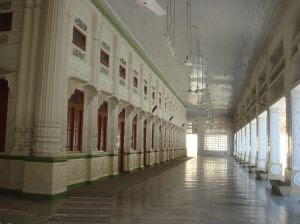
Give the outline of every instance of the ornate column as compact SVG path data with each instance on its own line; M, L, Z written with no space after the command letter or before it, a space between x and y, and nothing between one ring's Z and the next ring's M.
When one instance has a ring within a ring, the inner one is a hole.
M297 87L291 91L291 145L291 165L289 166L291 170L289 175L287 176L290 176L291 188L291 194L294 195L299 195L300 193L300 86Z
M270 110L270 158L268 166L268 179L277 179L281 180L283 178L282 173L282 165L280 161L280 145L281 147L280 140L281 142L280 135L280 109L275 107L271 107Z
M35 0L35 3L33 11L33 23L31 43L31 51L29 68L28 89L27 105L26 109L25 134L25 151L29 151L32 147L33 133L33 126L34 108L34 104L35 88L36 82L37 58L38 46L39 40L40 24L42 8L42 0Z
M267 150L267 113L265 112L259 116L258 119L258 154L257 169L262 171L266 171Z
M34 141L34 154L43 156L45 155L52 156L57 155L62 153L63 149L61 138L62 134L62 121L62 113L66 113L62 98L65 87L64 77L66 76L65 71L65 59L64 55L66 43L66 26L65 1L57 0L53 0L51 1L45 1L45 9L41 40L41 48L38 74L39 78L37 95L35 120Z
M25 138L26 128L25 121L26 117L27 97L27 92L28 84L30 59L31 47L32 30L33 12L33 8L34 4L33 0L24 0L24 10L23 21L21 46L20 59L19 69L17 81L17 87L16 110L15 133L15 143L14 148L12 152L14 154L28 154L29 152L24 150L25 144Z
M119 134L118 119L120 111L119 104L118 100L114 97L111 97L108 103L108 112L107 133L107 151L113 154L111 161L111 168L110 166L111 174L113 175L117 173L118 173L118 165L119 145L119 137L118 139Z
M87 150L89 154L91 154L97 152L98 130L98 111L99 107L103 104L104 100L104 97L99 95L100 94L96 94L96 95L92 97L91 101L88 106L88 118L87 116L88 122L88 139L87 146L88 146ZM99 16L95 16L97 17L93 20L93 24L92 29L93 29L92 36L93 34L92 43L93 48L91 50L91 83L97 88L99 74L100 48L100 20Z
M41 39L38 65L39 65L37 75L38 79L36 87L35 115L33 153L37 157L41 156L46 157L54 157L63 154L65 148L62 144L62 140L63 118L62 114L66 112L66 105L64 104L66 71L65 61L66 43L67 39L66 28L67 15L65 13L65 5L66 1L58 0L52 0L50 1L44 1L45 5L43 13L42 28L40 35ZM41 161L37 162L29 160L25 161L24 176L24 181L23 192L26 193L44 195L54 195L66 192L67 188L65 168L65 162L63 161L56 163ZM51 158L46 158L46 161L51 161Z
M257 130L256 119L252 121L250 125L251 133L251 144L250 161L250 166L256 166L256 161L257 157L256 159L257 153Z
M129 171L130 169L130 154L132 150L132 145L131 147L132 141L132 127L134 114L134 110L133 106L130 105L125 108L125 129L124 148L124 171Z

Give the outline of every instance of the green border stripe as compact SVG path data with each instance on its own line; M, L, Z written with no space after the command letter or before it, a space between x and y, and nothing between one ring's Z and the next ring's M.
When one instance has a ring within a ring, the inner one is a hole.
M169 89L176 97L182 104L185 108L187 106L175 90L168 82L165 77L157 67L153 63L151 59L147 56L145 52L135 40L132 36L121 24L118 19L114 16L112 12L106 4L101 0L90 0L96 7L101 13L113 26L123 37L143 60L150 68Z

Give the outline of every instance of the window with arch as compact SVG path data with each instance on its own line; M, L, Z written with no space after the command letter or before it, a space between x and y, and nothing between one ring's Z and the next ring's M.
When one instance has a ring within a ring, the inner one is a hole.
M11 31L12 23L13 13L11 12L7 13L0 13L0 32L2 32Z
M102 151L106 151L107 147L107 130L108 112L108 103L106 102L104 102L102 106L98 109L98 140L97 149Z
M83 121L83 117L84 97L84 93L81 91L76 89L68 101L68 105L67 124L67 142L66 149L69 151L81 151L82 149L82 139Z

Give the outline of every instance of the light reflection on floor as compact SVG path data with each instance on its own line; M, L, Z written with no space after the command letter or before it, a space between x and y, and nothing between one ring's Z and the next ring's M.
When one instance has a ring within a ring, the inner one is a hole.
M298 202L299 198L272 196L270 193L270 184L266 181L256 181L254 175L250 174L238 164L234 162L231 158L213 157L198 157L190 160L183 164L169 170L145 182L130 188L115 195L115 202L113 205L113 223L144 224L164 223L171 224L188 224L193 223L197 224L201 223L218 224L234 223L243 224L253 223L257 224L272 224L285 223L298 224L300 219L300 205Z

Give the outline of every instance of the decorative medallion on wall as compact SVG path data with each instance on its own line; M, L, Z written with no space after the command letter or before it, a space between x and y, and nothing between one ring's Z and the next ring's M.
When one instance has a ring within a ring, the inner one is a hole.
M138 72L135 68L133 71L133 72L135 76L138 76Z
M133 92L136 94L138 94L137 89L133 89Z
M81 59L82 60L86 59L85 58L85 54L81 52L81 51L76 48L73 48L72 54L77 57Z
M0 11L5 10L11 10L12 6L12 0L0 0Z
M124 58L120 58L120 63L126 66L127 63L125 59Z
M8 42L8 34L2 34L4 35L0 35L0 44L3 44Z
M109 71L108 73L108 69L107 69L102 66L101 65L100 72L107 75L108 75Z
M294 183L298 186L300 186L300 173L297 173L294 177Z
M82 30L86 32L87 30L87 25L84 23L83 23L81 19L77 18L75 20L76 25L82 29Z
M148 82L145 78L144 80L144 83L147 84L148 84Z
M279 165L272 165L271 170L272 174L278 175L281 174L281 166Z
M107 43L103 41L102 44L103 49L104 49L109 52L110 51L110 47Z

